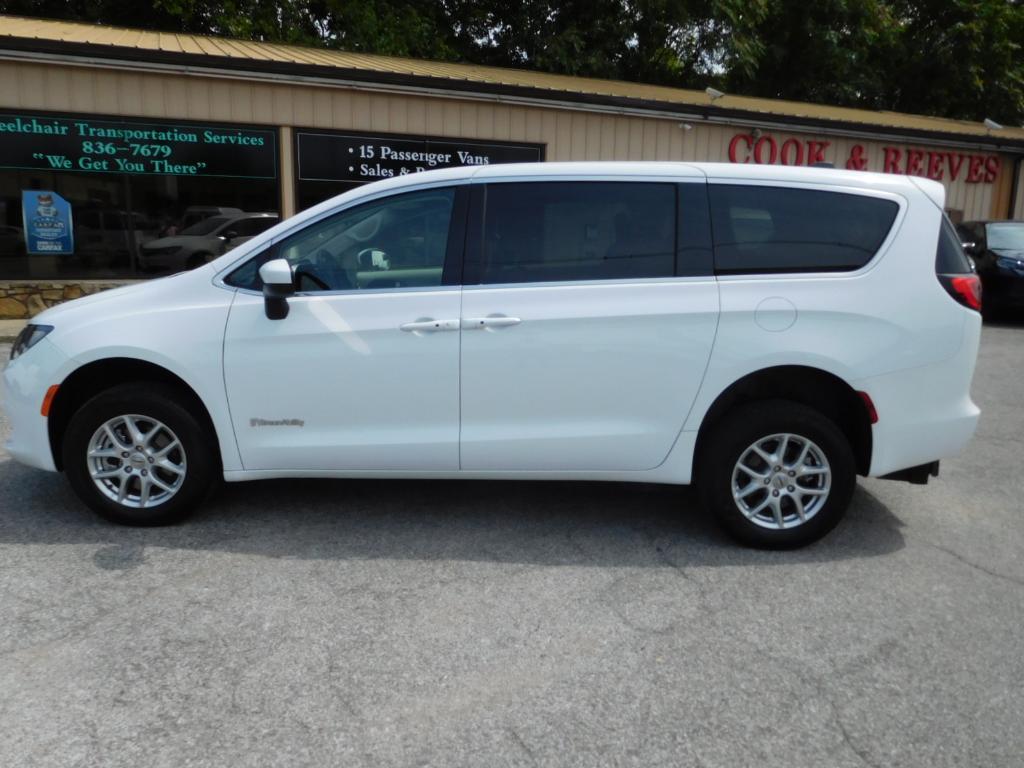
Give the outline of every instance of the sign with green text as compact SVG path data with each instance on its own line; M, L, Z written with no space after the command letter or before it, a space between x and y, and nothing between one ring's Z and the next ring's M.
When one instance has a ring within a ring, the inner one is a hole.
M277 178L275 132L269 129L182 123L159 123L63 116L0 114L0 168L77 172L206 177Z

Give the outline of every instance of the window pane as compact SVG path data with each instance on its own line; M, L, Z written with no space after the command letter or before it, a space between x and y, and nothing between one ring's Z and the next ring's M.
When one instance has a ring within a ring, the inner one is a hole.
M889 232L898 211L896 202L870 197L844 193L747 185L713 185L709 186L715 242L715 269L721 273L810 271L848 271L860 268L873 257Z
M286 258L295 270L298 290L303 292L438 286L441 282L455 191L453 187L399 195L352 208L308 226L232 273L227 282L231 285L259 290L262 286L257 269L270 258Z
M941 224L936 259L936 273L941 274L963 274L971 272L970 264L964 252L958 235L949 219L944 216Z
M495 183L487 187L481 283L535 282L672 276L674 268L676 198L674 184L600 182Z

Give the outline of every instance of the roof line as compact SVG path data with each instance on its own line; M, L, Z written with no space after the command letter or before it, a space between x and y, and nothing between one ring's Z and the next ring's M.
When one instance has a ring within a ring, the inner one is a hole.
M452 96L457 94L528 100L537 104L570 104L581 110L590 105L629 111L660 113L665 116L712 122L738 119L761 125L773 124L785 128L814 128L829 129L849 135L885 136L908 139L935 140L958 145L982 146L1024 152L1024 137L1017 139L990 134L884 125L840 118L798 116L734 107L694 104L634 96L562 90L521 84L498 83L448 77L276 60L245 58L122 46L113 43L71 42L49 38L31 38L0 35L0 53L27 54L29 58L83 58L89 60L81 63L127 62L186 67L211 73L226 72L257 76L295 76L338 84L383 85L401 89L443 91ZM191 36L215 41L212 36ZM218 50L223 50L222 44L214 43ZM938 122L947 122L941 118L933 118ZM183 74L201 74L195 71Z

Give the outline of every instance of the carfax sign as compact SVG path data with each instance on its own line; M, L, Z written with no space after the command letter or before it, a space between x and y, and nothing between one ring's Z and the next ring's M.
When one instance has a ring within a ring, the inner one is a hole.
M23 225L27 253L32 254L72 254L74 250L72 215L71 205L56 192L45 190L22 190L22 203Z
M76 117L0 114L0 168L78 172L210 177L276 178L276 143L274 130L255 128L182 123L158 123Z

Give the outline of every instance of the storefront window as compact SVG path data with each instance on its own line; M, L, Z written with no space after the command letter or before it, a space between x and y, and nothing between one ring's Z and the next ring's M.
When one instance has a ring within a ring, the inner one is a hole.
M279 198L275 130L249 127L131 121L87 116L0 114L0 279L96 279L148 277L192 267L221 254L242 237L240 230L250 231L276 223ZM218 234L192 234L190 228L214 217L238 222Z
M367 183L423 171L451 167L521 162L539 162L544 160L544 146L539 144L524 144L454 139L439 139L416 136L297 130L295 134L296 178L296 203L300 210Z

